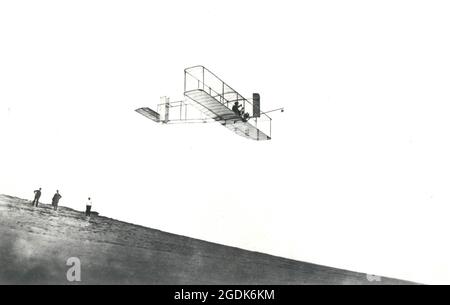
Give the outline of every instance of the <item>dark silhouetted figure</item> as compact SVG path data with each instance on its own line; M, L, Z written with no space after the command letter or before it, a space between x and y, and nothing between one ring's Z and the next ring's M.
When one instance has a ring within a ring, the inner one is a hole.
M52 199L52 205L55 211L58 209L58 205L59 201L62 197L59 193L59 190L57 190Z
M90 197L89 196L88 201L86 204L86 216L88 216L88 218L91 214L92 202Z
M41 196L41 188L38 188L40 189L34 191L35 195L34 199L32 203L32 205L37 207L39 203L39 200Z
M235 102L232 108L232 110L237 116L241 116L242 114L241 109L240 111L240 107L241 107L243 106L238 104L240 103L236 102Z
M249 113L244 113L244 109L239 109L243 106L236 102L235 102L232 108L232 110L237 116L241 117L241 118L243 122L247 122L250 117Z

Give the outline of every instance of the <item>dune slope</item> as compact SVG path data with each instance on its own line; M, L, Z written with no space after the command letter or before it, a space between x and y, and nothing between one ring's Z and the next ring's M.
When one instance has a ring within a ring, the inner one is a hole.
M42 205L38 208L32 207L30 201L6 195L0 195L0 284L70 284L65 275L70 267L65 264L70 257L79 258L81 263L81 284L402 284L407 282L382 277L381 282L367 280L367 274L358 273L286 259L180 236L99 216L86 219L82 212L62 207L55 213L49 205Z

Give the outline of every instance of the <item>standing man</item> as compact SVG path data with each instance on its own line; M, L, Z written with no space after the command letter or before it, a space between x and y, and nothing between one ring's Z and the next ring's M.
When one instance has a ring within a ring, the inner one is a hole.
M59 193L59 190L57 190L52 199L52 206L53 206L55 211L57 210L59 201L62 197Z
M38 188L40 189L34 191L35 195L34 199L32 203L32 206L36 206L37 207L39 203L39 200L41 196L41 188Z
M87 202L86 205L86 216L89 217L90 217L91 212L92 204L91 198L89 197Z

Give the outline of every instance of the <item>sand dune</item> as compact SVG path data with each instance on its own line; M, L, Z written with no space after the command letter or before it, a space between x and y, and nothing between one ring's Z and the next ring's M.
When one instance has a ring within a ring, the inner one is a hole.
M358 273L286 259L180 236L99 216L87 219L82 212L63 207L56 212L48 205L42 205L38 208L32 207L30 201L5 195L0 195L0 284L70 284L65 275L69 268L66 264L68 257L78 257L81 262L81 284L402 284L407 282L382 277L380 282L368 280L366 274Z

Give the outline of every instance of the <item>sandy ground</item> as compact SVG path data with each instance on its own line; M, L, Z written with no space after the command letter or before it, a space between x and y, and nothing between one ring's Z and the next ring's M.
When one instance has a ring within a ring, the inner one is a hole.
M37 208L31 206L31 201L0 194L0 284L71 284L65 276L70 266L65 265L69 257L78 257L81 262L81 284L397 284L406 283L394 279L382 278L380 282L368 280L366 274L358 273L295 261L171 234L99 216L87 219L82 212L62 207L56 212L48 205L41 205Z

